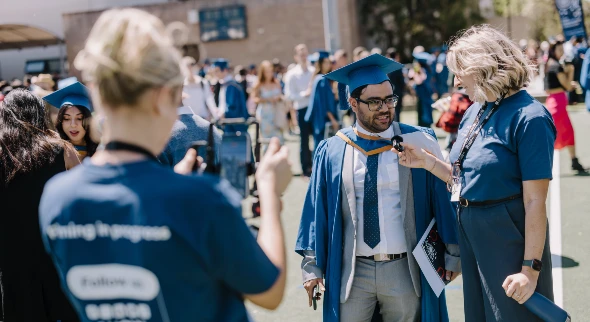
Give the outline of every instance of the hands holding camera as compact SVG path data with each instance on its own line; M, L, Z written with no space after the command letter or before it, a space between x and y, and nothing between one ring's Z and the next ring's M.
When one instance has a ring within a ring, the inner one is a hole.
M273 192L279 197L285 190L292 179L291 165L288 159L288 148L285 146L281 147L280 142L277 138L273 138L269 144L267 151L257 168L256 175L256 179L260 190L267 192ZM193 172L193 164L203 164L203 159L197 156L196 150L190 148L187 152L183 160L174 167L174 171L179 174L189 174Z

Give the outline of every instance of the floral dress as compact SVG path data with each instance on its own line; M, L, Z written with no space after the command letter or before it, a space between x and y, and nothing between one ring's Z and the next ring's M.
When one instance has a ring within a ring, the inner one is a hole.
M265 102L258 104L257 113L257 118L260 123L261 138L268 139L274 137L280 138L281 144L284 142L282 128L278 126L276 120L280 117L288 117L279 106L279 104L273 103ZM260 99L267 99L281 95L281 88L279 87L268 89L261 87L260 90ZM285 115L277 115L277 113L281 113Z

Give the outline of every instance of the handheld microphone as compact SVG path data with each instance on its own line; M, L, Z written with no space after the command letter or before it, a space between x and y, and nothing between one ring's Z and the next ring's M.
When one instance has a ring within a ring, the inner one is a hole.
M399 143L403 142L403 137L396 135L391 139L392 143L392 144L397 151L402 152L404 151L404 147Z

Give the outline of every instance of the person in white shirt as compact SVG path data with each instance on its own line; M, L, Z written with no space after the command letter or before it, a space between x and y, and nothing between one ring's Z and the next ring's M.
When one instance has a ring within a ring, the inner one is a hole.
M195 59L187 56L183 58L183 63L191 73L185 80L183 87L183 92L187 94L182 101L184 106L189 108L194 114L199 116L204 119L210 121L218 115L217 110L209 82L205 79L196 75L194 70L197 65Z
M309 101L310 91L309 87L314 71L313 67L308 64L307 58L309 54L306 44L300 44L295 47L295 53L294 58L298 65L286 72L285 79L285 90L287 98L293 103L293 107L296 111L298 124L300 129L300 159L303 175L308 177L311 175L312 159L311 151L309 145L309 138L312 133L312 123L304 121Z

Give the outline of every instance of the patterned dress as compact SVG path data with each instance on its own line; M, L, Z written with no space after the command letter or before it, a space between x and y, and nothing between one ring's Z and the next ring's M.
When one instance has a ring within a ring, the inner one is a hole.
M276 123L277 117L281 117L275 113L282 113L284 114L282 110L278 108L278 105L272 103L267 102L263 103L259 103L257 110L257 118L260 123L260 127L261 137L265 139L269 139L273 137L279 138L282 144L284 140L282 130ZM260 98L267 99L274 97L281 94L281 87L276 87L270 90L263 87L260 88ZM282 117L287 117L285 113Z

